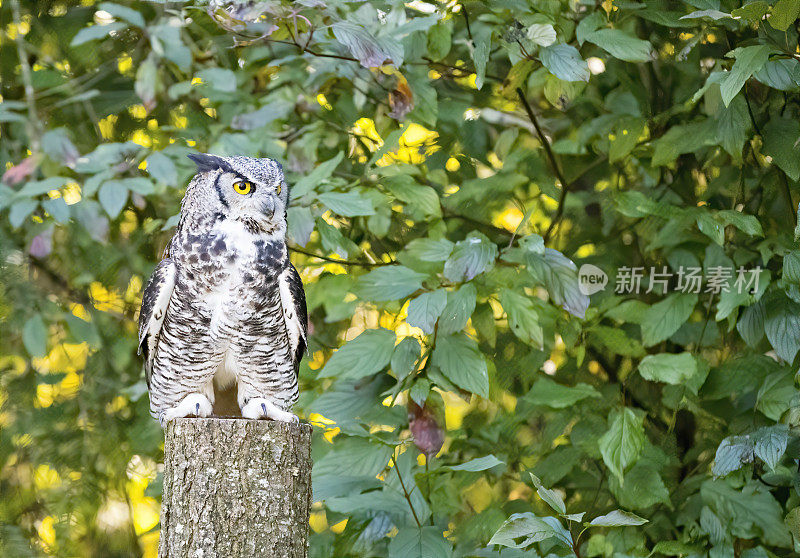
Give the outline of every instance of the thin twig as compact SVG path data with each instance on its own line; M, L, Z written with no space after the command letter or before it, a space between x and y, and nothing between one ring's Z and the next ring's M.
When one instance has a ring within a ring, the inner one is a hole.
M460 4L462 13L463 13L465 21L467 33L470 41L474 44L474 42L470 24L469 15L465 5L462 1Z
M39 151L41 140L42 127L37 113L34 99L35 95L35 91L32 84L31 69L28 59L23 36L19 30L21 18L18 0L11 0L12 13L17 30L15 39L19 60L28 112L28 120L27 124L30 143L31 152L35 154Z
M326 261L343 265L351 266L374 267L394 265L398 265L395 261L389 262L364 262L332 258L311 252L295 246L290 246L288 250Z
M546 154L552 168L561 185L561 192L557 210L555 215L543 237L545 242L549 239L555 226L563 215L566 196L570 185L565 179L555 156L553 152L549 141L543 132L533 111L526 98L522 89L518 87L516 91L530 120L534 127L543 145Z
M401 475L393 452L391 457L393 465L393 467L396 472L402 488L405 498L407 501L414 519L419 528L423 527L417 515L413 505L410 498L410 495L407 490Z
M359 60L353 57L346 56L327 53L318 52L296 42L273 39L268 39L267 42L284 44L297 47L302 52L318 57L325 57L356 62L360 62Z
M757 134L761 136L762 134L757 123L756 122L747 91L747 83L744 86L744 96L746 103L750 119L752 123Z

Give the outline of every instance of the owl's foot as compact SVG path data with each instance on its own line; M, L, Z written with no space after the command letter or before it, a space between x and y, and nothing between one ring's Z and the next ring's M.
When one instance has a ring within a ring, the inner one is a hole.
M269 400L264 398L251 398L242 409L242 416L249 419L268 419L285 422L295 423L299 423L299 418L292 413L282 410Z
M212 405L208 398L203 394L193 393L188 395L176 406L163 412L160 417L160 421L162 426L167 422L175 418L179 418L192 416L197 417L209 417L212 413Z

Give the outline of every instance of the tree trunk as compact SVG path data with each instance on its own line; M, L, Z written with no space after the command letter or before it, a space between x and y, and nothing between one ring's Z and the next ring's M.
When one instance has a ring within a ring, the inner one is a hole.
M203 419L174 419L167 424L165 444L165 462L159 558L307 557L308 514L311 503L311 468L310 445L312 429L309 425L257 420L211 418Z

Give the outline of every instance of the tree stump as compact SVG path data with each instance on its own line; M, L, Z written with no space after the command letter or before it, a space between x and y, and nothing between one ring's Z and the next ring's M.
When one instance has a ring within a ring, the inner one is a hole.
M268 557L305 558L307 554L308 521L312 495L310 446L312 427L306 424L219 418L170 420L166 429L165 460L159 558L209 558Z

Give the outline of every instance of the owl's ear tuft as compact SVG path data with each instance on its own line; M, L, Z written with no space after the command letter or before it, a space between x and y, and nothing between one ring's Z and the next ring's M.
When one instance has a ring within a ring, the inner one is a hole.
M196 163L198 172L206 172L216 170L222 170L228 172L234 172L228 162L221 157L215 155L199 153L191 153L186 156Z

